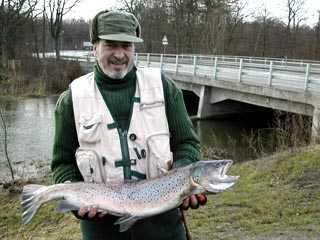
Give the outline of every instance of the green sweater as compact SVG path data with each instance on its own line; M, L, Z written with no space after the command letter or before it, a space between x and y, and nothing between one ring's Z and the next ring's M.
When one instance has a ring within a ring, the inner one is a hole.
M62 93L57 103L55 111L55 134L53 152L53 158L51 166L55 183L63 182L68 180L81 182L82 178L77 166L75 158L75 152L79 145L75 125L72 101L72 94L70 88ZM162 75L164 90L166 113L169 126L170 136L170 146L173 153L173 167L186 165L199 159L199 141L187 113L184 102L182 92L176 86L173 81ZM129 123L128 121L130 113L132 99L134 95L136 86L136 67L131 71L122 79L111 79L102 72L96 63L94 70L95 78L96 83L113 117L120 125L123 130L127 130Z
M81 220L80 224L83 240L120 240L142 240L146 239L161 240L186 240L185 231L181 222L181 216L178 209L174 209L170 211L156 216L141 220L126 232L120 233L114 223L118 218L109 214L101 220ZM82 178L77 166L75 158L75 152L79 145L77 137L73 110L71 90L67 89L60 97L57 103L55 113L55 135L53 153L52 169L55 182L63 182L68 180L81 182ZM199 141L196 135L192 124L187 114L183 99L182 93L171 80L162 75L164 90L166 113L169 126L170 136L170 146L173 153L173 167L183 166L198 160L199 156ZM95 80L100 91L114 119L119 125L122 130L128 130L131 107L131 103L134 96L136 85L136 67L122 79L113 80L104 75L96 64L94 71Z

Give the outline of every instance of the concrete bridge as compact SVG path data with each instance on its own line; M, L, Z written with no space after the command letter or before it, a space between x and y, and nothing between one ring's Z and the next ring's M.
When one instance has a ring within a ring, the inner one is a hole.
M320 130L320 62L283 59L275 58L263 58L228 56L175 55L169 55L142 53L138 53L135 60L137 66L146 67L153 67L160 68L177 83L180 88L194 92L199 98L199 104L197 113L197 117L202 118L230 113L238 111L237 107L228 106L227 109L223 103L229 100L245 103L257 106L285 111L309 116L313 117L312 136L319 136ZM79 60L83 67L91 71L94 58L90 56L82 57L75 57ZM73 59L67 56L63 54L64 58Z

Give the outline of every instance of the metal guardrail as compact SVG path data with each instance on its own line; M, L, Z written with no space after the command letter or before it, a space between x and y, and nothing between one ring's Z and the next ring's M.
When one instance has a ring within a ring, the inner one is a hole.
M151 54L148 53L144 54L136 54L136 65L141 66L157 67L168 73L191 75L210 79L213 81L224 81L260 86L265 86L287 90L296 91L315 91L320 92L320 62L310 62L294 61L279 59L274 59L244 58L225 56L213 56L171 55Z
M303 62L303 60L275 58L261 58L249 57L227 56L186 55L180 55L144 53L136 53L135 58L135 62L137 66L150 67L154 67L159 68L166 72L204 78L214 81L225 81L232 82L236 84L244 84L267 87L300 92L307 91L320 92L320 62L314 61ZM83 54L73 55L62 52L61 57L64 59L80 61L84 65L90 66L90 68L96 59L88 52L83 52Z

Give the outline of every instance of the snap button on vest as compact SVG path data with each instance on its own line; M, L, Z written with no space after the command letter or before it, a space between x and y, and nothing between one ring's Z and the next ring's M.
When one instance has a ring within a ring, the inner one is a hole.
M129 137L131 141L135 141L137 138L136 134L133 133L129 135Z
M106 161L107 161L105 157L103 155L102 158L102 163L104 167L106 165Z
M147 150L143 149L141 151L141 156L142 158L146 158L146 151Z

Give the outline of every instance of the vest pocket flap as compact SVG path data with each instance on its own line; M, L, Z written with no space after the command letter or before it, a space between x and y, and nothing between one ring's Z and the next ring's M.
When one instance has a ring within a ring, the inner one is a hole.
M158 133L148 137L147 142L149 159L148 163L147 164L147 174L148 178L153 177L155 177L161 175L165 172L170 170L172 166L173 158L172 151L171 153L170 148L169 133L165 132L161 133ZM150 159L151 159L153 160L151 162Z
M160 107L164 106L164 102L163 101L161 102L162 101L158 102L146 103L141 103L140 106L141 109L152 108Z
M79 123L79 132L78 137L80 142L81 141L85 143L93 143L101 141L100 136L99 126L102 121L102 119L101 115L95 115L97 116L90 117L84 116L80 116Z
M95 115L91 116L85 115L80 115L79 120L80 125L84 125L87 126L94 125L101 122L102 120L102 116L100 115Z
M98 155L94 150L88 149L78 148L75 155L76 157L76 161L79 169L83 177L85 182L94 182L99 183L104 182L104 169L102 165L101 161Z

